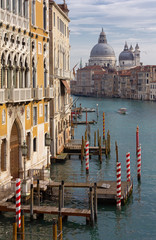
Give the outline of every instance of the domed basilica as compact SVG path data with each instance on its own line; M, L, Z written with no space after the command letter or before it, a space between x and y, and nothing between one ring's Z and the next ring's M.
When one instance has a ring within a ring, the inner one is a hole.
M102 31L99 36L98 42L92 49L90 55L89 64L90 66L97 65L104 67L108 67L114 69L116 68L116 60L115 53L113 49L107 42L106 34L105 33L102 27ZM130 67L140 66L140 52L138 44L137 43L134 51L132 45L129 49L127 43L125 43L124 50L120 53L119 58L119 66L118 68L122 70L132 68Z
M107 42L106 35L102 28L102 32L100 34L98 42L92 49L90 54L89 65L97 65L105 67L116 68L116 59L115 54L113 49Z

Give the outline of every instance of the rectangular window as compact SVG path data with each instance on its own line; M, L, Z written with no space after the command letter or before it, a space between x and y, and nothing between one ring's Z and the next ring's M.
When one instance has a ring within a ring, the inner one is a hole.
M32 19L32 25L35 25L35 0L32 0L31 13L31 19L32 17L31 21Z
M42 54L42 43L40 42L38 42L38 54Z
M28 18L28 1L24 1L23 4L23 13L25 18Z
M33 124L34 126L37 125L37 107L33 107Z
M33 151L36 152L37 150L37 141L36 136L33 140Z
M1 8L4 9L5 9L5 0L1 0Z
M57 17L57 28L59 31L59 17Z
M17 11L16 10L16 0L13 0L12 6L12 10L15 15Z
M6 1L6 5L7 11L11 11L11 2L12 1L8 0Z
M31 132L27 133L26 137L27 151L27 159L30 160L31 152L31 140L30 133Z
M39 116L42 117L43 115L43 104L39 104Z
M54 11L53 15L54 27L55 25L55 13Z
M18 13L21 17L22 15L22 0L18 0Z
M44 112L44 121L47 122L48 120L48 105L45 105Z

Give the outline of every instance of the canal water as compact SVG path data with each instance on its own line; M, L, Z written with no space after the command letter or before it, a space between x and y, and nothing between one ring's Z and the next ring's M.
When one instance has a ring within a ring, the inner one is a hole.
M77 108L81 102L82 107L97 108L98 103L98 119L97 112L88 113L88 120L96 120L97 124L91 126L91 137L90 144L93 145L94 131L99 128L102 137L102 130L103 112L105 112L106 132L109 128L111 139L111 152L110 157L106 159L104 155L102 164L100 165L98 158L95 156L90 159L90 174L87 180L96 181L101 179L106 180L116 180L115 140L118 144L119 156L119 161L121 162L122 180L126 181L126 152L130 152L131 156L131 175L134 184L133 193L126 205L121 207L121 211L117 210L115 206L110 206L103 204L98 205L98 219L94 227L87 226L84 218L78 217L69 217L67 222L63 223L63 240L81 240L85 239L92 240L125 240L140 239L144 240L156 239L156 102L149 102L115 99L102 99L81 97L76 101ZM86 181L85 167L85 163L81 164L81 160L76 156L72 156L72 158L64 163L51 164L51 175L53 180L76 181ZM27 214L25 218L26 224L26 233L33 233L33 236L27 235L25 239L52 239L52 220L53 216L45 216L45 220L35 220L32 222L29 221L29 216ZM86 190L73 189L71 190L67 189L65 193L66 200L65 207L88 208L88 196ZM0 214L0 239L11 239L9 232L12 232L12 225L13 215L8 213ZM136 147L135 141L136 139L136 130L137 124L139 127L139 137L142 149L142 157L141 184L137 183L137 170ZM78 125L75 129L75 139L81 139L85 131L85 126ZM127 115L122 115L116 111L123 107L127 108ZM84 112L81 120L85 120L86 116ZM47 201L46 204L54 204L50 201Z

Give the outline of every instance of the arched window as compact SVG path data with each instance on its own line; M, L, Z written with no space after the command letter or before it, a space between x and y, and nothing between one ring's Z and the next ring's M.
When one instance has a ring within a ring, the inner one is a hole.
M44 0L43 7L43 27L45 31L47 27L46 16L47 18L47 10L46 3Z
M20 66L19 73L19 88L23 88L23 74L24 68L23 67L22 56L20 59L20 62L19 66L20 64L19 68Z
M11 67L11 62L10 55L8 56L7 67L7 88L11 88L11 70L12 72Z
M4 54L2 54L1 61L1 87L2 89L5 85L5 58Z
M26 88L30 87L29 84L30 86L29 81L29 76L28 78L29 74L29 69L27 60L26 58L25 65L25 72L24 72L25 86Z
M33 88L36 88L36 74L35 61L33 57L32 62L32 78L33 84Z
M44 88L47 88L47 72L46 59L44 59Z
M13 66L13 85L16 89L17 87L17 60L15 55Z

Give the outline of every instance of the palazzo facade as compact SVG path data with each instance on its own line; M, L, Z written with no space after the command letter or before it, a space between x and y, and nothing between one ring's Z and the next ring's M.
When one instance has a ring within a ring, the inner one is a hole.
M47 148L45 145L45 135L50 132L49 123L49 102L53 97L53 88L49 81L49 15L48 0L35 1L15 0L11 1L5 0L0 0L0 57L1 61L0 82L0 188L10 187L10 181L14 180L18 177L23 178L24 172L24 164L21 149L24 139L27 145L28 151L26 159L26 178L29 173L29 169L40 168L47 165Z

